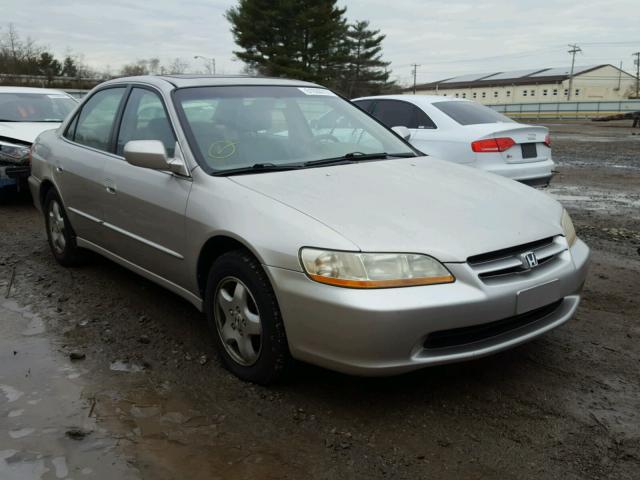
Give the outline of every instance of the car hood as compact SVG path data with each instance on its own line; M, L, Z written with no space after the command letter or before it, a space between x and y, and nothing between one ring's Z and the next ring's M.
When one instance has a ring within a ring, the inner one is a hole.
M467 167L427 157L368 162L328 167L228 177L236 183L276 200L308 215L328 226L356 244L362 251L427 253L444 262L463 262L470 256L513 246L560 234L561 205L542 192L508 179ZM330 247L325 245L315 245L311 238L309 246Z
M14 139L22 142L33 143L38 135L44 131L58 128L61 123L53 122L0 122L0 137L4 137L8 139Z

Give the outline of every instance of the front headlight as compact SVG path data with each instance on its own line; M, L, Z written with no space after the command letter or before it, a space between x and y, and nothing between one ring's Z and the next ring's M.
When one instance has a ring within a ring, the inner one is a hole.
M302 266L310 278L318 282L337 286L353 288L385 288L450 283L455 281L453 275L437 260L426 255L416 254L390 253L368 253L325 250L310 248L302 248L300 254Z
M27 163L29 156L29 147L22 145L18 145L5 142L0 142L0 161L5 162L19 164Z
M561 221L562 228L567 241L570 248L575 242L577 237L575 229L571 219L567 211L563 209Z

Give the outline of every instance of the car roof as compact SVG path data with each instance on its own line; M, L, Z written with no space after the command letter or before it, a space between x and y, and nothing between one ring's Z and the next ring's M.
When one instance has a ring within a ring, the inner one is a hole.
M22 93L45 94L59 94L71 96L65 92L61 90L55 89L39 88L33 87L8 86L0 86L0 93Z
M471 100L439 95L411 95L409 94L405 95L399 94L401 95L384 95L363 97L352 99L352 101L367 100L379 100L383 99L392 100L399 100L404 101L418 105L430 104L441 101L451 101L468 102Z
M102 85L109 84L132 83L148 83L163 88L170 86L177 88L212 86L296 86L324 88L320 85L299 80L254 76L232 75L151 75L128 77L124 77L111 80Z

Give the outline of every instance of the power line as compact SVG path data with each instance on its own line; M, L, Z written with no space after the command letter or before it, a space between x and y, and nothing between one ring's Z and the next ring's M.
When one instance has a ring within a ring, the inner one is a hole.
M577 52L582 52L582 50L577 44L571 44L568 46L572 49L568 51L572 56L571 70L570 72L568 89L567 94L567 101L571 100L571 93L573 81L575 61L575 56Z

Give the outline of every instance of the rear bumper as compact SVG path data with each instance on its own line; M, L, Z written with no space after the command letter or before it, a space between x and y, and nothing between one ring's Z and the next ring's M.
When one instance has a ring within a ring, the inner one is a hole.
M364 291L334 287L310 281L303 273L271 267L265 267L274 285L284 319L291 352L295 358L346 373L371 376L396 374L428 366L472 359L498 352L530 340L564 323L573 316L579 303L579 296L588 268L589 248L579 239L571 249L563 253L562 262L531 277L499 285L485 285L466 264L447 264L457 280L453 284ZM541 307L539 318L526 323L514 323L515 327L469 343L449 344L441 348L430 348L428 340L433 333L476 327L507 319L518 318L516 314L518 292L556 280L553 298L546 295L534 309Z
M534 186L547 186L552 178L555 164L551 158L540 162L520 163L505 163L488 165L484 170Z

